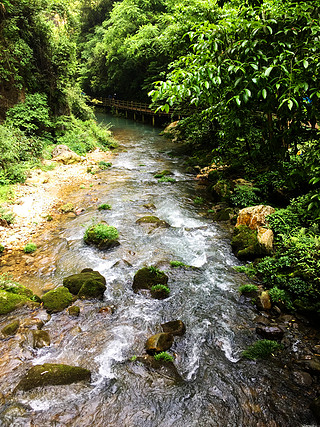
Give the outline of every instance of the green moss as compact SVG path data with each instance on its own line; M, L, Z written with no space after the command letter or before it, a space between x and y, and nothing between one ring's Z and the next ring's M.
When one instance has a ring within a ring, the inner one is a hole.
M173 362L174 360L173 356L166 352L161 352L154 355L154 359L158 361Z
M162 220L161 220L157 217L152 215L148 215L138 219L136 222L138 224L153 224L160 227L165 227L165 228L169 227L169 225L166 221Z
M167 182L173 183L177 181L173 178L166 176L163 177L159 179L158 178L158 183L162 183Z
M31 242L30 242L26 244L23 250L26 253L32 253L36 251L37 249L37 248L36 244L35 244Z
M176 268L181 267L186 267L186 268L190 267L190 266L183 263L184 262L176 261L170 261L171 268L172 267Z
M72 306L68 308L68 312L70 316L78 317L80 313L80 308L77 306Z
M104 170L110 168L112 165L112 163L103 161L100 161L99 164L98 163L100 169Z
M75 211L74 210L74 205L71 203L67 203L65 204L60 207L60 211L63 213L67 213Z
M71 303L73 298L72 295L66 287L59 287L49 292L48 292L42 297L42 301L45 309L50 312L59 312L63 310L68 307Z
M152 286L159 284L166 285L168 281L168 276L164 272L157 269L156 267L151 266L149 267L144 267L137 271L134 277L133 284L133 291L137 291L140 289L147 289L151 290Z
M98 208L98 210L109 210L111 209L111 205L104 203L105 204L101 204Z
M37 387L41 387L49 385L60 385L69 384L80 381L89 381L91 378L91 374L89 370L79 367L72 366L60 364L53 364L45 363L47 364L33 366L27 373L23 379L18 384L17 388L24 391L27 391Z
M267 358L271 355L278 350L282 348L282 345L277 342L278 341L266 340L259 340L242 352L242 357L252 360L259 359L263 359Z
M6 314L14 310L20 306L31 300L26 296L24 295L20 295L9 292L3 291L5 290L0 290L0 315L2 314Z
M19 320L15 320L7 325L3 328L2 328L1 332L5 335L7 336L11 336L15 334L15 333L18 329L20 325L20 321Z
M239 287L239 292L242 294L254 292L258 291L259 288L256 285L252 284L245 284Z
M116 228L112 226L108 226L107 224L101 222L91 226L86 229L84 236L84 240L86 244L92 244L96 246L100 249L107 249L119 245L119 242L117 241L119 234Z
M160 172L159 172L153 176L156 178L161 178L165 176L172 175L174 174L169 170L164 170Z
M72 294L76 295L81 298L102 298L106 287L106 280L99 272L90 270L89 271L85 270L80 273L69 276L63 279L63 284Z

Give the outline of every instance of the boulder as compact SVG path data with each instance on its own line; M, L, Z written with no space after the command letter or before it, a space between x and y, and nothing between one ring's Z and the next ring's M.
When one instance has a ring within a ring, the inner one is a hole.
M164 299L168 298L170 294L170 290L168 286L159 284L158 284L151 287L151 294L152 298L157 299Z
M42 300L44 307L48 312L59 312L63 310L69 306L72 303L73 297L72 295L66 287L60 287L48 292L44 295L43 294Z
M170 321L163 324L161 324L161 326L164 332L169 333L175 336L181 336L185 334L186 328L184 322L180 320L173 320L175 321Z
M157 269L153 267L143 267L137 271L134 277L132 286L134 291L136 292L140 289L148 289L150 290L153 285L161 284L166 285L168 282L168 276L164 272Z
M69 384L85 380L86 381L90 381L91 377L91 374L89 370L79 367L72 366L61 364L52 364L46 363L42 365L36 365L31 368L18 384L17 389L27 391L37 387L43 387L49 385L62 385Z
M245 225L239 225L234 228L234 232L231 243L232 248L234 253L239 259L244 260L253 260L258 257L260 257L270 254L266 247L259 242L257 237L258 233L257 230L252 229Z
M154 227L156 227L169 228L170 226L166 221L162 220L155 216L149 215L148 216L144 216L140 218L135 222L138 224L150 224Z
M181 376L178 372L176 367L173 362L169 361L159 360L155 360L153 356L147 355L137 357L136 362L141 363L149 370L155 370L158 374L163 375L166 379L170 379L178 382L182 382L183 378Z
M5 290L0 290L0 315L2 314L6 314L14 310L29 301L28 297L24 295L20 295L9 292L3 291Z
M148 339L145 345L146 352L151 355L168 350L172 345L174 340L173 335L169 333L159 333L152 336Z
M80 273L69 276L63 279L63 284L73 295L77 295L79 298L102 298L106 287L106 280L98 271L94 271L90 269L85 269Z
M284 332L280 327L276 326L259 326L255 328L257 333L258 334L264 338L270 340L280 340L283 338L284 334Z
M74 152L68 147L65 145L57 145L52 152L52 158L56 161L65 164L70 164L77 163L83 161L83 159L79 155Z
M259 227L267 225L267 216L275 212L275 210L273 207L264 205L254 206L245 208L240 210L238 216L236 226L244 225L254 230L258 229Z

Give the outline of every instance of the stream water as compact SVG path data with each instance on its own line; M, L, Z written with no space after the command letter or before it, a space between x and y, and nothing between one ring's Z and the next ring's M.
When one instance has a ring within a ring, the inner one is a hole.
M312 423L313 418L308 409L309 399L305 390L292 382L290 371L274 360L253 362L241 360L241 351L248 345L257 340L253 320L257 314L254 309L239 300L238 287L245 279L232 268L239 263L231 252L228 233L202 213L203 208L195 204L194 199L202 194L192 175L184 173L180 158L170 156L171 144L158 134L160 129L100 114L99 120L113 123L113 132L123 148L115 158L111 168L99 174L99 182L84 196L83 189L69 200L80 206L85 197L93 201L84 214L66 221L47 238L47 245L55 254L55 269L50 279L55 285L61 284L64 277L89 267L99 271L106 278L107 286L103 301L84 300L75 302L81 309L80 317L70 317L67 312L54 314L44 328L51 336L51 346L33 351L19 347L19 358L28 366L45 363L65 363L89 368L92 373L92 383L49 387L23 392L15 392L0 411L0 426L91 426L122 427L299 426ZM179 381L167 372L154 370L130 359L133 355L142 356L146 339L161 330L160 323L181 318L186 326L186 335L176 338L170 353L175 355L175 365L182 379ZM170 297L164 300L155 300L144 294L132 292L132 281L136 270L154 264L169 275ZM83 244L84 229L94 221L102 221L118 228L120 245L106 253ZM169 223L170 227L150 230L136 223L137 218L146 215L155 215ZM17 362L5 379L1 391L5 394L26 370ZM153 174L164 169L169 169L174 173L175 183L158 183ZM197 268L174 268L169 265L173 259ZM113 208L107 211L97 211L97 205L108 202ZM113 314L99 312L100 307L114 306Z

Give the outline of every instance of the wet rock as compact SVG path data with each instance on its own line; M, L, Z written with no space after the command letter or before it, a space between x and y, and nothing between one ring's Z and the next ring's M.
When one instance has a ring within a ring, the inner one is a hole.
M18 384L17 389L27 391L37 387L41 387L49 385L62 385L69 384L81 381L90 381L91 377L91 374L89 370L79 367L72 366L60 364L45 364L41 365L37 365L32 367L27 373Z
M271 322L270 322L269 318L268 318L264 316L257 316L254 320L255 323L260 324L265 326L269 326Z
M266 339L273 340L280 340L283 338L284 334L284 332L280 327L276 326L260 326L256 327L256 332L261 336Z
M72 303L73 297L72 295L66 287L59 287L43 295L42 300L45 309L49 312L59 312L63 310L69 306Z
M320 375L320 359L317 357L316 357L309 359L301 361L300 361L305 367L308 370L317 375Z
M272 305L271 302L270 296L269 295L269 291L262 291L257 300L257 305L259 309L264 310L270 310Z
M17 331L20 325L20 321L18 320L14 320L1 329L2 334L6 336L10 336L14 335Z
M161 284L166 285L168 282L168 276L163 272L154 267L143 267L137 271L134 277L132 288L136 292L141 289L148 289L150 290L153 285Z
M102 222L91 226L85 231L84 237L84 241L86 244L95 246L101 250L106 250L120 245L118 238L118 232L116 228L108 225Z
M76 295L80 298L103 298L103 295L106 288L106 280L98 271L94 271L90 269L84 269L81 273L75 274L67 277L63 279L63 285L74 295Z
M105 306L107 307L102 307L99 309L99 313L102 314L110 315L114 313L115 309L115 306Z
M155 227L167 228L171 226L166 222L167 221L161 220L156 216L148 215L150 216L145 216L140 218L135 222L138 224L150 224Z
M313 381L313 380L310 374L306 372L300 371L296 371L294 372L293 373L293 378L296 384L308 387L312 385Z
M152 298L162 300L160 299L165 299L169 297L170 293L170 290L168 286L160 284L158 284L151 287L151 294Z
M78 317L80 314L80 308L77 306L72 306L68 308L68 312L70 316Z
M181 336L185 334L186 328L184 322L180 320L173 320L175 321L170 321L163 324L161 324L161 326L164 332L169 333L175 336Z
M145 207L147 209L151 210L155 210L156 208L156 206L152 203L147 203L142 206Z
M174 340L174 339L172 334L163 332L163 333L156 334L150 337L147 341L145 345L146 352L151 355L168 350L172 345Z
M136 361L143 364L144 365L149 369L157 371L159 374L164 376L167 378L172 379L176 381L183 381L182 377L181 376L178 372L176 367L173 362L160 360L155 360L153 356L147 355L145 356L141 356L137 357Z
M63 213L69 213L74 211L74 205L71 203L67 203L65 204L61 206L60 206L59 210Z
M33 341L33 347L34 349L38 348L42 348L46 346L50 346L50 337L48 332L43 330L31 330Z
M154 176L156 178L163 178L165 176L175 175L173 174L174 173L169 170L162 170L161 172L157 172Z

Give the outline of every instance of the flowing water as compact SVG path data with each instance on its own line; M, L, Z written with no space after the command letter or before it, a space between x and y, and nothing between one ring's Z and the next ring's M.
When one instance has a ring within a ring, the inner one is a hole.
M306 392L291 381L290 372L274 359L267 361L252 362L241 359L241 351L257 339L253 320L257 314L254 309L239 300L238 287L245 279L232 268L239 263L231 252L228 233L202 214L203 208L196 205L193 200L202 194L192 175L184 173L180 158L170 157L171 144L158 135L159 131L149 126L101 115L98 120L113 121L113 130L123 149L115 158L110 169L99 174L99 182L85 196L93 202L84 214L65 222L47 238L47 245L55 254L55 270L50 279L55 285L61 284L64 277L89 267L99 271L106 278L107 286L103 301L76 301L82 311L78 318L71 317L65 312L54 314L44 328L51 336L51 346L33 351L16 343L16 362L6 361L11 370L4 381L1 391L6 394L28 366L45 363L64 363L81 366L92 370L92 382L15 392L2 407L0 414L0 426L89 426L126 427L299 426L313 422L307 406L309 401ZM171 351L175 356L175 365L182 378L178 378L169 371L153 369L129 358L144 354L144 345L147 338L161 331L161 323L181 318L186 326L186 335L176 338ZM147 265L156 265L169 275L170 298L162 300L152 299L147 295L132 292L132 281L136 270ZM119 230L121 245L109 251L103 252L83 244L84 229L94 221L105 221ZM136 223L137 218L146 215L155 215L169 223L170 227L151 230ZM174 173L175 183L160 183L152 176L163 169L169 169ZM196 268L174 268L169 265L172 260L181 261ZM96 210L100 203L109 203L113 208L108 211ZM100 307L113 306L113 314L99 312ZM81 205L80 194L74 194L70 200Z

